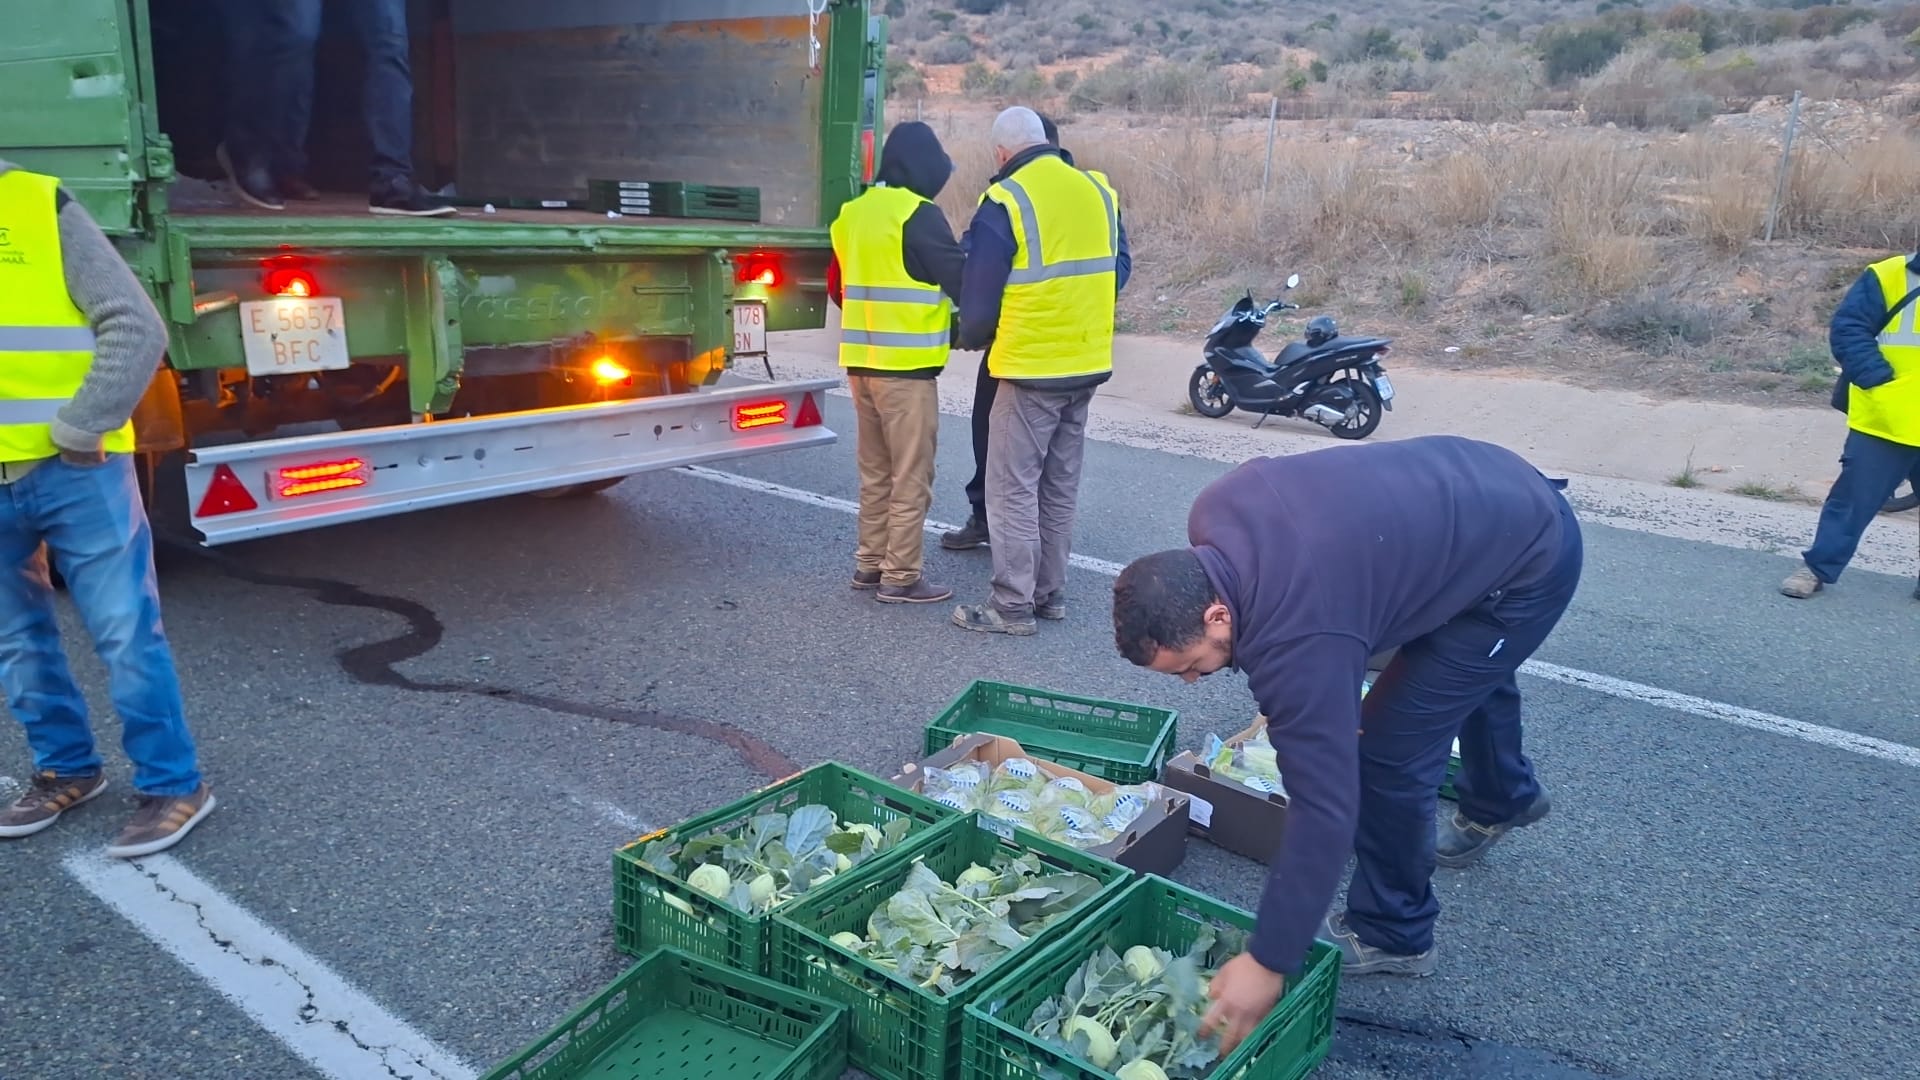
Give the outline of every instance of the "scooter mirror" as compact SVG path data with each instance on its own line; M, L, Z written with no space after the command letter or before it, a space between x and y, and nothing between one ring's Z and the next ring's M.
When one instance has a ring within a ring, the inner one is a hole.
M1295 273L1287 277L1285 285L1289 289L1293 289L1297 287L1300 281L1299 275Z

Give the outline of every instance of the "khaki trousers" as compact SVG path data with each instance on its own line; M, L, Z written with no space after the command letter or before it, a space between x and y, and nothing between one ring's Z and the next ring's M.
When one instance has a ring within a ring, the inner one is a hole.
M932 379L849 375L849 383L857 417L857 460L860 482L856 568L861 571L880 571L884 585L909 586L921 577L926 516L931 503L939 413L936 381Z

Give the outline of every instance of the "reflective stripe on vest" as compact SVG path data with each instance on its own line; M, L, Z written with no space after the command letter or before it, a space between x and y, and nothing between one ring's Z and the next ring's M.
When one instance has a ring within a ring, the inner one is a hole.
M1920 298L1915 299L1878 336L1880 351L1895 374L1892 380L1871 389L1848 387L1848 422L1851 429L1909 446L1920 446L1920 323L1917 319ZM1920 277L1909 268L1910 255L1898 255L1872 265L1889 310L1913 289L1920 286Z
M61 408L71 400L91 368L96 341L87 319L67 292L59 234L56 178L22 170L0 173L0 222L6 245L0 248L0 462L34 461L54 456L59 450L52 440L51 426ZM101 439L102 449L123 454L135 448L134 427L130 420Z
M894 372L944 367L948 357L953 306L942 290L914 279L905 269L903 248L906 223L926 200L906 189L878 186L845 204L830 231L842 278L840 366Z
M1119 227L1118 196L1099 174L1078 170L1055 155L1041 155L989 188L986 196L1007 209L1016 244L993 346L987 357L991 376L1004 379L1056 379L1103 373L1111 370Z

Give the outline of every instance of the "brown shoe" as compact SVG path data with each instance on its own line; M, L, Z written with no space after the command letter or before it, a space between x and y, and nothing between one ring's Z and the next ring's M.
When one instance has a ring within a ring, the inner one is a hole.
M884 603L932 603L949 599L952 595L952 588L931 584L923 577L908 585L881 585L875 600Z
M108 785L104 774L82 777L58 777L50 772L40 772L33 777L30 788L26 793L0 813L0 838L19 838L31 835L50 827L66 811L99 795Z
M110 857L128 858L147 856L167 849L178 843L216 807L216 800L204 781L196 792L182 796L140 796L138 808L129 823L106 852Z
M1033 613L1040 618L1057 621L1066 618L1066 604L1064 591L1058 591L1046 598L1036 601Z
M1782 594L1797 599L1807 599L1822 590L1823 584L1811 570L1803 566L1792 574L1782 583L1780 590Z
M856 570L853 575L851 581L852 588L865 591L879 588L881 583L881 573L877 570L868 571L862 570Z

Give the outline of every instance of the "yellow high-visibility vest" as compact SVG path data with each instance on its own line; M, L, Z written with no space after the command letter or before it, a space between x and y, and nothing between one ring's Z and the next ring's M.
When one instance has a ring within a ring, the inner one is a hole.
M46 459L60 452L51 437L51 424L59 410L75 395L92 364L95 341L87 319L67 292L59 238L56 178L16 169L0 174L0 463ZM135 448L134 424L130 421L104 437L103 450L126 454Z
M1007 209L1015 241L1015 252L989 360L990 374L1001 379L1051 379L1096 374L1111 370L1116 298L1119 206L1117 193L1100 173L1081 170L1048 153L1034 159L1008 178L990 186L985 196Z
M878 185L845 204L830 229L833 248L841 270L843 303L839 365L887 371L910 371L944 366L949 356L953 304L941 289L910 277L904 264L903 245L905 224L927 200L905 188Z
M1848 422L1851 429L1910 446L1920 446L1920 328L1916 324L1916 315L1920 313L1920 302L1908 305L1879 335L1879 349L1895 374L1892 380L1871 389L1848 386ZM1920 286L1920 278L1907 267L1912 256L1903 254L1883 260L1872 265L1889 311L1911 290Z

